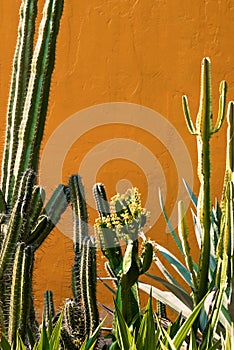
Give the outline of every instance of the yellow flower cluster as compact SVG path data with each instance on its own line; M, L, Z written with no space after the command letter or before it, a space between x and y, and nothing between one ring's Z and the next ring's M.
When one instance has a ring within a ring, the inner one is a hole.
M149 215L149 212L144 208L142 208L141 204L140 193L136 187L129 190L123 195L117 194L111 198L110 207L110 214L106 217L96 219L95 225L99 227L105 228L116 229L120 234L123 228L124 228L125 233L134 229L138 229L143 227L146 223L146 219Z

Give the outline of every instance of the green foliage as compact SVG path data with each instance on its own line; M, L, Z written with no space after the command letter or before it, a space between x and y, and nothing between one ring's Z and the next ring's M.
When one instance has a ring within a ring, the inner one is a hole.
M140 232L145 224L147 215L146 210L141 207L140 195L136 188L130 190L122 196L118 195L112 198L110 205L107 200L104 186L101 184L94 185L94 195L99 213L99 218L96 222L97 232L100 241L101 249L107 260L107 270L111 276L115 278L117 288L116 303L122 314L124 319L129 327L134 321L134 327L138 330L140 325L138 316L140 312L140 308L138 290L138 278L148 270L151 264L153 255L153 246L151 242L147 241L143 243L140 256L139 254L139 244L138 240ZM122 239L125 243L125 250L123 254L122 252L120 241ZM113 325L115 334L117 332L115 318Z
M217 320L216 313L220 312L221 305L220 300L222 297L224 284L222 287L222 291L218 292L213 308L210 313L209 318L209 324L207 327L207 337L200 338L196 335L194 333L193 327L201 310L210 294L207 294L198 304L193 310L185 321L183 321L180 314L174 323L169 323L166 329L162 325L161 321L157 315L153 313L152 306L152 297L150 297L141 322L139 332L133 332L131 327L127 325L121 312L117 304L115 304L116 312L116 319L117 329L116 336L119 349L123 350L127 349L144 350L162 350L160 349L179 350L183 344L184 345L191 350L206 350L219 349L222 343L222 349L231 349L233 345L232 335L227 332L224 339L223 335L218 336L215 332L213 327L217 327Z
M212 348L212 341L215 330L218 324L218 332L224 332L226 326L230 334L231 324L233 317L233 253L233 219L234 215L233 206L233 151L234 147L233 134L233 122L234 118L233 107L233 102L229 103L227 115L228 127L227 136L226 166L221 204L212 208L210 193L210 137L220 129L224 118L225 106L226 83L222 82L220 86L220 99L218 119L214 128L212 122L211 83L209 59L205 58L202 62L201 92L200 105L195 128L190 117L187 98L183 96L183 106L188 127L191 133L196 135L198 148L198 175L200 182L200 188L198 200L186 182L186 187L197 212L192 212L195 232L200 252L200 257L197 265L191 255L188 237L188 230L183 203L178 202L178 235L173 229L167 216L161 193L160 198L162 210L168 226L184 262L182 262L172 253L165 248L157 244L157 259L154 260L163 274L166 280L150 275L149 276L164 285L170 292L164 292L154 287L152 293L156 298L178 312L181 312L186 319L192 311L208 291L212 292L206 301L193 327L194 335L196 340L196 330L200 329L203 333L207 348ZM184 288L168 270L161 261L161 255L166 259L185 282L188 288ZM140 284L141 289L149 292L150 286ZM193 339L191 335L191 344Z

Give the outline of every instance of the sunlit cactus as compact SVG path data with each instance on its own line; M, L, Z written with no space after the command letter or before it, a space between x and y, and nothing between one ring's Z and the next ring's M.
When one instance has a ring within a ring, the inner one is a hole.
M80 175L72 175L69 180L69 185L73 219L73 230L74 264L72 270L72 282L73 298L66 301L65 306L63 328L61 332L62 342L66 349L80 348L81 344L94 333L99 323L99 317L96 298L96 285L97 281L96 268L96 248L94 238L89 236L88 225L88 216L84 189Z
M140 256L139 241L140 232L145 224L148 213L141 205L140 194L136 188L131 189L121 196L119 195L114 196L109 204L107 198L104 185L99 183L95 185L93 190L97 208L99 213L99 217L96 221L96 226L102 252L107 259L107 270L116 280L117 290L116 301L118 306L122 313L124 318L128 325L135 319L135 327L138 328L139 324L139 318L135 317L140 313L140 307L137 282L140 275L145 273L150 267L153 257L153 246L151 241L147 240L143 242ZM124 240L126 245L125 252L121 250L120 239ZM113 325L115 332L115 319Z
M198 279L198 284L197 289L195 292L196 298L196 302L199 302L207 292L207 285L210 260L210 239L211 217L212 208L211 204L210 187L210 177L211 173L210 156L210 140L213 134L217 132L222 125L225 116L226 96L227 85L225 81L222 81L220 85L220 95L218 116L215 127L213 124L212 104L211 83L210 59L205 57L202 62L201 77L200 103L196 121L196 129L190 115L187 97L183 95L183 107L186 120L189 131L197 137L198 157L198 166L197 171L200 184L200 190L198 200L198 214L199 224L201 228L202 241L202 245L199 264Z
M17 331L29 347L32 346L38 331L33 304L32 288L31 287L34 255L36 249L40 246L58 221L61 215L68 205L69 199L68 187L62 185L58 186L48 203L44 207L45 194L43 189L37 185L36 176L38 168L40 147L43 135L49 95L51 78L54 66L56 42L63 5L63 0L45 0L42 18L39 28L37 40L34 49L34 36L38 0L22 0L20 11L20 18L17 41L13 64L10 92L7 115L7 124L5 142L2 164L2 170L0 198L0 321L2 329L11 343L15 342Z

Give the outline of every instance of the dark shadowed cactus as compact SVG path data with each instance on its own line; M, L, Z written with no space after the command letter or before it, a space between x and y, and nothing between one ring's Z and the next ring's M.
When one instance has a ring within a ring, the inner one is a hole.
M37 13L37 0L22 0L20 11L20 18L17 41L13 64L10 92L7 115L7 124L4 151L2 163L2 170L0 198L0 321L2 329L11 342L15 342L16 332L20 332L22 338L27 344L32 343L38 332L33 305L32 286L31 287L34 255L35 251L43 242L58 221L61 215L68 205L69 198L68 187L59 185L45 207L44 205L45 194L43 189L36 184L36 174L38 169L40 146L43 135L48 102L51 78L54 66L56 42L63 5L63 0L45 0L42 18L39 28L37 40L34 49L34 40L35 24Z
M72 281L73 299L68 299L65 304L63 328L61 332L62 338L62 342L66 349L70 349L79 348L86 338L90 338L99 324L99 319L96 298L96 251L95 242L93 238L89 236L88 227L88 216L84 190L80 175L74 175L70 177L69 184L71 202L73 219L73 230L74 264L72 270Z
M94 187L94 196L96 201L96 205L99 213L99 218L96 223L101 249L107 260L107 270L111 276L116 278L117 291L116 300L118 306L121 311L126 322L129 326L135 319L135 324L136 330L139 326L139 318L137 318L140 312L140 307L137 282L140 275L145 273L150 267L153 256L153 247L150 241L143 242L141 256L139 253L139 244L138 240L140 232L145 224L147 212L141 207L140 196L136 189L133 189L123 196L117 196L113 200L110 207L103 184L98 183ZM125 250L123 255L120 243L120 237L124 240L126 244ZM115 329L115 319L113 326Z

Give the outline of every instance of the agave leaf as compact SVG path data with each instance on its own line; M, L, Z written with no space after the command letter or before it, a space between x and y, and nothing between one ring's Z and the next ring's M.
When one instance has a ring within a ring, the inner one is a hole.
M193 288L193 284L192 282L190 273L186 267L173 255L170 251L158 244L157 243L157 248L158 250L167 260L178 273L187 284L192 288Z
M172 340L170 336L164 329L161 325L159 320L156 314L157 329L158 328L160 335L160 339L159 337L160 344L162 349L168 349L168 343L170 346L171 350L177 350L174 345Z
M198 304L193 310L189 317L187 318L185 322L181 327L173 339L174 345L178 350L185 339L187 335L191 329L194 322L196 321L200 311L203 306L204 303L207 296L207 293L205 296Z
M91 350L93 349L95 345L99 335L102 327L106 319L106 316L98 326L94 332L91 336L87 341L84 349L87 350Z
M60 340L60 336L62 324L64 312L62 311L56 324L52 332L51 336L49 340L50 349L53 350L57 350L59 347Z
M40 350L50 350L50 346L47 334L46 327L44 321L44 319L42 323L42 328L40 337L38 345L35 348L35 349Z
M150 295L144 315L142 321L141 319L141 323L137 337L136 345L138 349L145 350L155 350L156 344L155 331L156 333L154 319L152 307L152 296Z
M156 281L161 283L163 285L170 291L179 299L191 310L192 310L193 306L193 300L191 296L183 289L179 287L178 287L172 283L170 283L162 279L161 278L148 273L144 274Z
M183 179L183 182L186 189L195 208L197 208L197 202L198 204L197 198L190 187L187 182Z
M209 350L215 350L220 349L221 342L220 338L215 344L210 347L209 346Z
M198 349L197 346L196 342L196 338L192 329L191 328L190 336L190 340L189 349L187 350L196 350Z
M197 217L193 210L191 208L192 218L193 216L194 226L195 234L197 242L199 249L201 249L201 231L198 221Z
M161 208L162 211L167 225L172 236L176 243L178 247L180 252L184 255L184 253L182 245L179 238L178 237L171 224L165 209L164 201L163 200L161 191L159 188L159 200Z
M96 279L99 280L112 294L116 295L116 290L113 289L109 284L105 282L105 278L99 277ZM115 279L116 278L113 278L113 282Z
M19 333L17 333L16 345L16 349L14 350L26 350L26 348Z
M117 301L114 301L115 305L116 317L116 333L115 335L121 350L124 349L129 349L132 344L133 338L132 334L131 334L126 322L125 321L123 316L116 302Z
M182 289L183 289L182 287L176 280L172 275L167 269L161 261L157 255L157 259L155 259L153 260L159 269L167 280L167 281L176 286Z
M152 289L152 297L158 300L167 305L176 312L178 313L182 313L182 314L186 319L191 313L191 309L184 304L180 299L176 297L173 293L165 291L161 291L161 290L148 284L142 283L144 282L139 282L139 289L149 294L150 294L150 290Z
M0 342L0 349L7 350L11 350L11 346L6 337L4 333L1 333Z

